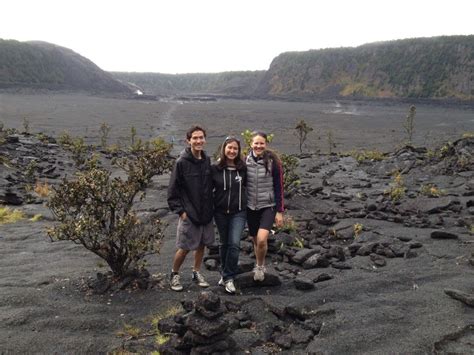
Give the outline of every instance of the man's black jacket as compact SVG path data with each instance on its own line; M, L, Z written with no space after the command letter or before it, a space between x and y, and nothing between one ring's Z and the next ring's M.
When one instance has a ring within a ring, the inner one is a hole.
M189 146L181 153L174 166L170 179L168 190L168 203L170 210L181 215L184 211L195 225L205 225L212 221L213 215L213 207L212 180L210 159L203 150L202 155L202 159L196 159L191 152Z

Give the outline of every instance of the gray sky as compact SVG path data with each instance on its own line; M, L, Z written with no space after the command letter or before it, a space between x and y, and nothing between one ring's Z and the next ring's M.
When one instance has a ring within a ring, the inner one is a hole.
M83 0L79 1L61 0L0 0L0 38L22 40L41 40L69 48L93 61L104 70L173 73L212 72L268 69L272 59L282 52L326 48L357 46L369 42L418 37L427 37L443 35L474 34L474 0L429 1L409 0L386 1L380 0L324 0L172 0L168 1L152 0Z

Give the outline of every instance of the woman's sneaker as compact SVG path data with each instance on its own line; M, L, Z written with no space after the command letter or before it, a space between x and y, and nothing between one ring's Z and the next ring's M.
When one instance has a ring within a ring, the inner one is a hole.
M233 294L237 291L236 290L234 283L232 279L228 279L230 280L225 281L225 288L226 292L231 293L229 294Z
M222 277L221 278L218 283L219 286L224 286L226 291L227 292L231 294L235 294L236 290L233 280L231 279L224 281Z
M266 270L264 265L260 266L256 265L253 270L254 274L254 281L263 281L265 277L265 274Z
M180 275L177 273L171 273L170 278L170 288L175 291L182 291L183 289L183 287L180 282Z
M207 282L199 271L193 271L192 280L193 282L197 283L199 287L203 287L204 288L209 287L209 283Z

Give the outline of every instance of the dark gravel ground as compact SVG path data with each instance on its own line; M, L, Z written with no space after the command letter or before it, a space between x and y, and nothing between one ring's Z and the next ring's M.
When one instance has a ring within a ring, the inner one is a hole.
M351 269L322 269L334 278L316 285L312 291L297 290L291 280L283 280L282 286L241 289L237 296L227 296L216 286L210 287L226 301L239 302L257 297L269 308L295 307L318 314L323 325L319 334L305 345L289 349L286 353L370 354L405 353L430 353L436 348L442 352L468 353L473 351L471 339L474 335L470 327L452 341L445 337L474 324L474 310L444 294L444 289L453 288L474 294L474 271L471 265L473 238L465 228L456 227L447 216L448 230L459 236L454 240L438 240L430 238L433 227L422 228L386 221L367 219L348 219L341 222L353 224L359 222L385 236L407 237L422 244L416 257L388 259L386 267L375 267L368 257L354 257L347 261ZM161 254L147 257L153 282L148 290L127 290L99 295L91 294L86 285L97 273L107 271L99 259L79 246L66 242L50 243L44 230L51 224L49 211L41 204L20 207L30 216L41 212L45 218L39 222L26 221L0 226L0 353L88 353L107 352L127 344L127 339L116 334L128 324L148 328L151 318L187 300L194 300L200 291L190 280L191 257L183 267L184 292L178 294L168 289L165 280L174 252L175 216L168 215L164 218L169 224ZM21 127L24 116L30 121L31 131L59 135L64 129L76 135L86 136L90 143L98 143L98 128L103 121L112 125L111 140L126 142L132 124L143 138L163 134L175 143L177 152L184 130L193 122L200 122L209 128L209 151L213 151L226 134L240 132L247 128L263 128L276 134L275 147L282 152L294 153L298 149L291 129L296 121L303 118L316 129L311 146L327 151L326 133L332 131L338 151L366 148L388 152L399 146L404 136L402 125L408 108L406 104L389 103L339 102L299 103L232 100L202 103L146 102L92 97L81 95L22 95L0 94L0 119L8 127ZM433 146L443 140L453 140L465 132L474 131L474 110L464 107L419 104L417 108L415 144ZM166 176L156 178L140 209L165 208ZM328 202L317 197L312 200L292 200L289 212L297 219ZM344 162L335 162L332 187L353 178ZM470 181L473 168L449 181ZM217 271L204 271L212 285L216 285L219 278ZM319 183L319 176L308 174L304 180L310 185ZM251 344L250 334L240 333L240 345ZM255 354L279 348L246 348ZM313 270L303 270L301 276L314 277ZM386 180L368 190L372 192L387 184ZM309 170L314 162L306 162L305 171ZM273 268L279 264L270 264L269 271L276 273Z

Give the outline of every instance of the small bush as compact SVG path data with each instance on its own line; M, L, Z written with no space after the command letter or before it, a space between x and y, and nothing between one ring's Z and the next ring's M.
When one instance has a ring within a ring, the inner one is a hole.
M404 197L405 195L406 189L403 178L400 172L396 171L394 175L393 181L389 189L384 192L394 201L398 201Z
M331 154L333 153L333 149L336 148L336 145L334 136L332 131L330 129L327 133L327 138L328 150L328 154L332 155Z
M111 128L111 127L104 122L105 123L102 123L99 130L100 136L101 145L102 149L106 149L107 145L108 136L110 132Z
M36 135L36 137L37 137L40 142L41 140L41 142L46 144L49 143L49 137L45 134L41 132Z
M23 132L21 133L28 134L30 133L30 121L26 118L24 118L23 121Z
M52 241L61 240L69 240L75 243L80 244L106 261L115 276L121 278L144 267L144 256L159 251L162 237L162 222L156 218L151 218L147 221L141 220L133 209L135 198L141 192L144 197L144 191L153 176L170 170L171 163L168 157L171 146L160 140L147 144L145 149L127 159L123 159L117 164L126 170L128 177L126 181L118 177L113 178L110 172L100 168L93 168L77 174L74 180L64 179L62 183L55 188L48 205L59 223L48 230L48 234Z
M298 158L292 155L281 154L281 158L283 171L283 178L284 190L289 193L293 192L299 187L301 183L300 178L296 170L298 166L299 162Z
M34 222L40 221L43 217L42 214L36 214L31 218L30 217L29 221Z
M69 132L65 131L64 131L59 135L58 140L58 142L61 146L66 147L72 145L73 139Z
M39 181L37 181L34 188L35 193L39 195L41 197L48 197L51 192L51 190L50 186L45 180L44 184Z
M306 141L308 133L309 134L313 130L312 126L311 128L303 119L299 121L295 127L295 135L297 136L299 143L299 148L301 154L303 152L302 148Z
M129 324L124 324L124 326L123 330L121 330L117 331L117 336L124 337L131 339L136 339L144 332L139 327L133 326Z
M284 216L283 214L283 222L282 226L276 228L276 232L284 232L289 233L296 232L297 228L297 225L293 218L289 215L285 214Z
M427 185L422 185L420 188L420 194L431 197L438 197L444 195L445 193L444 191L436 187L436 185L432 184L425 184Z
M406 144L408 145L412 145L412 141L414 130L414 125L416 113L416 108L414 105L410 106L408 114L407 114L405 122L403 126L407 135L407 140Z
M355 238L358 238L359 236L363 230L363 225L360 223L356 223L353 225L353 229Z
M13 210L9 208L4 206L0 206L0 225L5 224L11 223L15 223L25 218L25 216L23 212L17 209Z
M35 180L36 173L37 171L37 164L36 160L31 160L26 167L24 171L24 175L25 179L27 182L32 184Z

